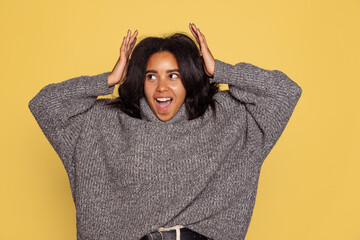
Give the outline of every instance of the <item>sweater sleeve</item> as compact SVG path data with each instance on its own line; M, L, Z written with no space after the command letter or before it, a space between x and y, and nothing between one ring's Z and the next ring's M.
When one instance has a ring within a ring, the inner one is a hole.
M238 101L245 106L247 117L247 137L253 137L267 149L266 154L268 153L281 135L288 122L297 103L302 93L302 89L294 82L282 72L277 70L266 70L247 63L242 62L235 65L231 65L215 59L215 71L213 81L217 83L224 83L229 85L229 93Z
M94 105L98 95L112 94L115 86L109 87L107 77L108 79L109 72L93 76L82 76L58 83L45 86L33 99L31 99L28 105L31 112L35 118L44 134L59 156L63 163L71 181L71 177L73 170L72 156L76 141L81 131L83 124L85 113Z

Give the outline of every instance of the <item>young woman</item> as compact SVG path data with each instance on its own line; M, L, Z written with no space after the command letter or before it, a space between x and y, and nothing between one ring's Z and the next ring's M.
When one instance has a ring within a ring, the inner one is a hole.
M261 165L283 132L302 93L301 88L283 73L276 70L265 70L244 62L232 65L214 59L207 45L204 35L191 23L189 27L200 48L200 52L194 41L182 34L175 34L166 38L145 38L134 48L138 33L131 34L129 30L121 46L120 57L111 73L105 73L94 76L82 76L44 87L29 103L29 107L44 133L62 160L68 174L76 210L78 239L164 239L213 239L217 240L244 239L252 216ZM119 98L114 100L102 99L97 100L97 96L112 93L116 83L120 83ZM229 84L229 91L218 91L217 83Z

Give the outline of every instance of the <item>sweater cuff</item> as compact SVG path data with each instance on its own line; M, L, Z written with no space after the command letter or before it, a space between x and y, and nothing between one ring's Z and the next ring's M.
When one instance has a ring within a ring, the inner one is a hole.
M231 83L231 79L235 77L233 77L235 74L236 78L239 78L239 74L236 70L236 69L233 65L223 62L219 60L215 59L215 66L214 75L212 81L216 83L232 84Z
M89 76L87 77L86 86L86 93L90 95L94 95L96 96L112 94L114 90L115 86L108 86L108 74L109 76L110 72L105 72L107 73L97 74L99 75Z

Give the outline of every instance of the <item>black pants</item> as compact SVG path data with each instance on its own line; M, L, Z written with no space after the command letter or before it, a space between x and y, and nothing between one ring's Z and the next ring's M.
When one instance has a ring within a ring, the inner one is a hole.
M176 240L176 230L170 230L172 231L168 231L154 232L150 233L141 238L140 240ZM180 240L209 240L208 238L198 233L187 228L181 228L180 231Z

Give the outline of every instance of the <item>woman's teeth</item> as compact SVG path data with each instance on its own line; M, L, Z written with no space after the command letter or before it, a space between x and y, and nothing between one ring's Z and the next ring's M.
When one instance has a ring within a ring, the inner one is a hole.
M160 102L164 102L172 99L170 98L156 98L156 100Z
M160 109L164 109L168 107L168 105L169 107L172 101L172 98L156 98L157 103L160 108Z

